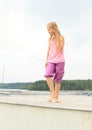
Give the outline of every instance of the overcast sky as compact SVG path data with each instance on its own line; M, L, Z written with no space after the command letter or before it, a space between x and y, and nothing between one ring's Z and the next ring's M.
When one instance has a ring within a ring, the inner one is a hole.
M92 0L53 0L19 0L13 1L15 0L0 0L0 82L33 82L39 80L45 80L44 75L45 71L45 67L44 66L46 57L49 33L48 35L47 30L47 26L46 28L47 23L51 21L55 21L58 25L62 35L65 37L65 58L66 62L65 67L65 74L63 79L92 79ZM3 78L3 74L4 72L4 76Z

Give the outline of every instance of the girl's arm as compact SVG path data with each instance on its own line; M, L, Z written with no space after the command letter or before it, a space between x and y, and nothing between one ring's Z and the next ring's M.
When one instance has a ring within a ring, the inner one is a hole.
M63 50L64 46L64 37L63 36L59 36L59 37L56 43L57 50L61 52Z
M48 39L48 47L46 60L45 65L46 67L48 63L47 64L47 60L49 55L50 45L50 39Z

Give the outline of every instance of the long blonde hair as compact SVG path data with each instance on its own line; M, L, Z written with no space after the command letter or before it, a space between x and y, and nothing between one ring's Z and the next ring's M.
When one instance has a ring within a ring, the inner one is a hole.
M51 22L47 24L47 28L49 28L53 29L54 34L56 39L59 38L57 37L61 35L61 34L59 30L58 25L57 26L56 22L52 21L54 22ZM51 36L50 37L51 39Z
M61 34L59 30L58 26L55 22L51 22L47 24L47 28L49 28L53 29L54 37L56 39L56 43L59 43L60 41L60 36ZM53 36L50 36L50 38L51 40Z

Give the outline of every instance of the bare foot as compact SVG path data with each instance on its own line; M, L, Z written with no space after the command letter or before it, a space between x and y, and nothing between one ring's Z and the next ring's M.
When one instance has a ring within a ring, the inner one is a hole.
M54 102L56 103L60 103L60 100L58 98L54 98Z
M52 102L53 101L53 97L51 95L48 99L48 102Z

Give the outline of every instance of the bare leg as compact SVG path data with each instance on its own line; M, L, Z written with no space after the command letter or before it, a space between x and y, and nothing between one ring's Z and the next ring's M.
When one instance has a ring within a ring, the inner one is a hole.
M60 102L59 99L60 85L60 83L55 83L55 102L58 103Z
M51 97L47 100L50 102L53 100L54 94L54 85L53 81L51 77L47 77L49 78L45 78L47 79L47 83L51 93Z

